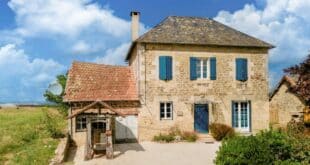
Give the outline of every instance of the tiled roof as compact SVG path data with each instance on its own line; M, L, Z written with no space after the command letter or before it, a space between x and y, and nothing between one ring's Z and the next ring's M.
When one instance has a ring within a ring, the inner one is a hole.
M216 21L212 19L195 17L168 16L165 20L143 35L136 40L137 42L156 43L167 43L190 44L212 45L221 46L233 46L256 47L263 47L270 48L274 47L270 44L255 38L232 28Z
M169 16L164 20L160 23L133 42L127 55L126 60L129 60L131 52L136 43L147 43L170 44L189 44L196 45L219 46L247 47L268 48L273 48L274 46L270 44L256 38L248 35L230 27L216 21L212 19L196 17Z
M64 100L66 102L89 101L137 101L139 100L136 88L136 84L134 76L132 70L127 66L115 66L99 64L79 62L73 62L71 69L69 70L67 83L66 86Z

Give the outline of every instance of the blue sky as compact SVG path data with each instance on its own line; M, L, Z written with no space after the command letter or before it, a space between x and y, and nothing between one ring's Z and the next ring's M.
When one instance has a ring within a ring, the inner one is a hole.
M236 1L226 0L197 0L193 1L183 0L158 0L154 1L108 0L30 0L26 2L19 0L1 0L0 5L0 102L35 102L44 100L42 95L49 83L55 81L55 76L66 72L73 60L112 64L119 64L124 65L124 56L130 43L130 11L136 10L141 12L141 34L158 23L167 16L171 15L190 16L209 17L273 44L278 47L270 51L269 66L270 85L274 85L282 75L282 69L304 59L310 48L310 12L310 0L253 0L240 0Z

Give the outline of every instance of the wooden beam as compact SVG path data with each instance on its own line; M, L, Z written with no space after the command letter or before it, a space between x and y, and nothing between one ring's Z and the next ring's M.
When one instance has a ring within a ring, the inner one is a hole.
M120 111L115 109L108 104L102 101L99 101L98 103L107 108L119 115L123 117L125 117L125 114L121 112Z
M76 112L68 116L67 119L70 119L78 115L79 114L80 114L85 111L91 108L97 104L99 102L97 101L94 102L84 107L83 109L79 110Z

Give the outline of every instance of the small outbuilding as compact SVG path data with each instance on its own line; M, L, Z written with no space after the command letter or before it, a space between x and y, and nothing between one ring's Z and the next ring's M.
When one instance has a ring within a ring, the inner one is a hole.
M79 148L80 147L85 147L85 160L91 159L96 154L101 152L106 153L106 158L113 158L113 143L117 140L133 140L137 139L137 118L138 112L137 108L141 105L137 93L135 79L130 67L126 66L115 66L99 64L79 62L74 62L68 73L68 78L66 86L64 100L70 106L68 119L69 133Z
M296 82L294 78L287 76L283 76L283 77L278 84L270 96L270 124L273 125L277 125L283 127L291 120L294 119L299 120L302 115L305 111L306 105L304 98L295 93L292 89L296 84Z

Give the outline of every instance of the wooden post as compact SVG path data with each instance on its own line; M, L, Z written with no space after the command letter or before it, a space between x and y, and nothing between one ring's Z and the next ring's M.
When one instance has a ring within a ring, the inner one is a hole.
M85 151L84 156L84 160L88 160L92 159L92 151L91 136L91 119L89 118L87 118L87 125L86 138Z
M107 121L106 128L107 142L106 155L107 159L113 159L113 147L112 136L111 121L111 116L108 116Z

